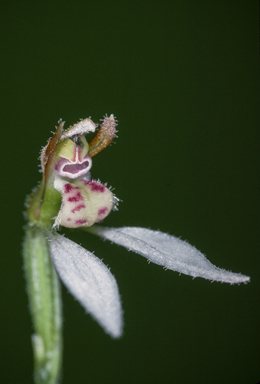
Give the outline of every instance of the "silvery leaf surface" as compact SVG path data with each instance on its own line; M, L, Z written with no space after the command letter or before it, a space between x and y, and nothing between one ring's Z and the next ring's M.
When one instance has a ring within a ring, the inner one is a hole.
M50 255L56 270L59 276L72 295L78 300L88 313L90 313L109 335L114 338L121 337L123 325L121 302L117 284L115 279L105 264L98 258L91 253L72 241L56 233L47 233L50 240Z
M211 280L229 283L233 284L237 283L248 282L250 278L239 273L233 273L217 267L210 263L204 255L193 246L186 242L174 236L161 232L139 227L125 227L115 228L103 227L95 225L87 230L103 238L111 241L143 256L153 263L164 266L166 268L194 277L200 277Z

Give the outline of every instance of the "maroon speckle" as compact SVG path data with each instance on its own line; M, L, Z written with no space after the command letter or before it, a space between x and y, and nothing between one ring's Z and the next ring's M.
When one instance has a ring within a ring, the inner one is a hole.
M105 192L105 186L94 181L85 181L85 184L90 186L91 187L91 191L100 192Z
M78 202L84 200L84 199L80 192L78 192L73 196L70 197L66 200L69 202Z
M64 192L67 193L71 192L75 187L72 185L68 183L64 185Z
M109 208L106 207L99 209L98 214L100 216L102 216L107 213L108 209Z
M72 219L71 218L67 218L67 221L71 221Z
M83 204L81 204L75 207L75 208L70 211L73 213L75 213L75 211L80 211L81 209L87 207Z
M76 220L75 223L77 225L82 225L86 223L87 223L87 219L82 219L80 220Z

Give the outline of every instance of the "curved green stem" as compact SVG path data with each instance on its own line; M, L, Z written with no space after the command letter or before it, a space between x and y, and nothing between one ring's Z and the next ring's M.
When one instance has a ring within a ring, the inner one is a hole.
M35 382L38 384L57 384L59 380L62 356L62 315L60 287L60 283L51 261L49 251L48 240L42 230L36 226L28 225L23 245L23 252L25 272L27 283L27 290L29 298L30 309L33 322L34 333L32 339L34 354L35 370Z

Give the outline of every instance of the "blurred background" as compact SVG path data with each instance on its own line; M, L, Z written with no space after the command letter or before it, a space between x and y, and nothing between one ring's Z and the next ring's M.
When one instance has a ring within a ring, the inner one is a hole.
M105 114L115 114L119 122L116 142L93 159L92 176L113 186L115 194L122 200L118 212L111 213L104 224L110 226L141 226L164 231L187 240L205 254L217 266L251 276L251 281L248 285L232 286L184 276L148 263L144 258L117 246L78 231L66 231L67 235L103 259L117 279L123 303L125 323L124 336L119 340L111 340L64 288L64 352L63 383L169 383L254 384L260 380L259 235L259 154L258 2L158 1L127 1L60 1L37 3L30 1L5 3L1 8L1 104L1 150L2 156L0 289L1 293L0 362L0 382L6 383L32 384L33 363L30 337L32 332L24 281L21 252L24 221L23 214L25 197L40 179L37 156L60 118L66 121L66 127L90 115L96 124Z

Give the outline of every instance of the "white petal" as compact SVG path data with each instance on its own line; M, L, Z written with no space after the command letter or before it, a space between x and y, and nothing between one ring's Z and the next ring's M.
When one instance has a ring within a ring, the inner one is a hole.
M194 247L179 238L160 232L138 227L130 227L112 228L97 226L92 226L88 231L125 247L145 257L152 262L178 272L195 277L201 277L206 279L230 283L232 284L250 281L250 277L237 273L233 273L217 267L210 263L204 255Z
M82 305L88 313L90 313L109 335L116 338L121 336L123 325L121 303L117 284L114 277L102 261L91 253L72 241L58 234L48 233L50 240L50 254L56 270L62 281L71 293Z

